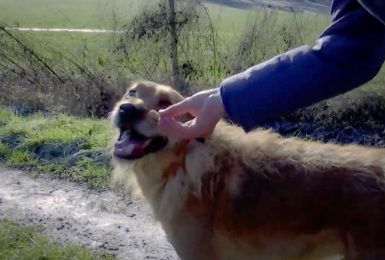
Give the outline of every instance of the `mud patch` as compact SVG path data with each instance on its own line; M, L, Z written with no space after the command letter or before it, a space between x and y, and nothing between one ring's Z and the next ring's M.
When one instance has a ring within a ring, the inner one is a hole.
M118 259L160 259L169 260L178 258L173 248L168 242L164 233L159 224L154 223L149 209L146 203L141 201L134 201L128 197L108 190L99 191L89 190L86 186L64 180L53 179L47 175L34 175L30 173L25 173L0 167L0 218L13 220L23 224L34 224L42 227L43 233L56 240L63 243L69 242L83 245L96 252L103 253L114 253Z

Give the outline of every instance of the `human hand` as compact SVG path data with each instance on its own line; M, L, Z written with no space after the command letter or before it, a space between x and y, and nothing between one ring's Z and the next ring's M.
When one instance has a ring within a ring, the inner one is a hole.
M160 118L159 121L159 127L168 134L187 139L206 137L212 133L217 123L224 115L224 109L220 93L219 88L199 92L188 98L165 109L159 111ZM193 119L184 123L176 120L175 117L187 114L188 113L195 117Z

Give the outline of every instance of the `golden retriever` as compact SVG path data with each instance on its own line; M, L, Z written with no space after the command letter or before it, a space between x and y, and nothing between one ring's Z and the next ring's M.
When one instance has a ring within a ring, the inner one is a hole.
M297 138L284 138L268 130L257 129L246 134L239 127L223 122L219 123L210 137L204 140L183 140L163 134L157 125L157 114L149 111L164 108L184 98L169 86L144 81L134 83L115 107L111 115L112 123L120 130L114 149L116 164L113 179L125 182L133 171L142 192L151 205L156 219L160 221L170 241L182 259L246 259L385 259L385 150L355 145L340 145L301 140Z

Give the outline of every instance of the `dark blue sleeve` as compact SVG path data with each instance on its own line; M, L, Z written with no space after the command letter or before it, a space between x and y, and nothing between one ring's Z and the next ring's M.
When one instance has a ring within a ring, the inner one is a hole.
M228 78L223 81L220 88L222 98L226 113L232 121L242 126L247 132L272 118L292 112L301 107L307 106L324 99L343 93L361 85L373 78L379 71L385 58L385 26L378 20L371 15L355 0L335 0L332 5L332 14L333 22L322 34L314 47L303 46L276 57L250 68L243 72Z
M383 0L357 0L369 13L375 17L385 25L385 1Z

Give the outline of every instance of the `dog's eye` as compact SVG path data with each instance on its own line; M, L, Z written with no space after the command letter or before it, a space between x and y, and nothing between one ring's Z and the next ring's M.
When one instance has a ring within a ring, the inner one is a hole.
M136 90L134 89L130 89L132 90L129 90L126 96L128 97L132 97L135 96L136 92Z

